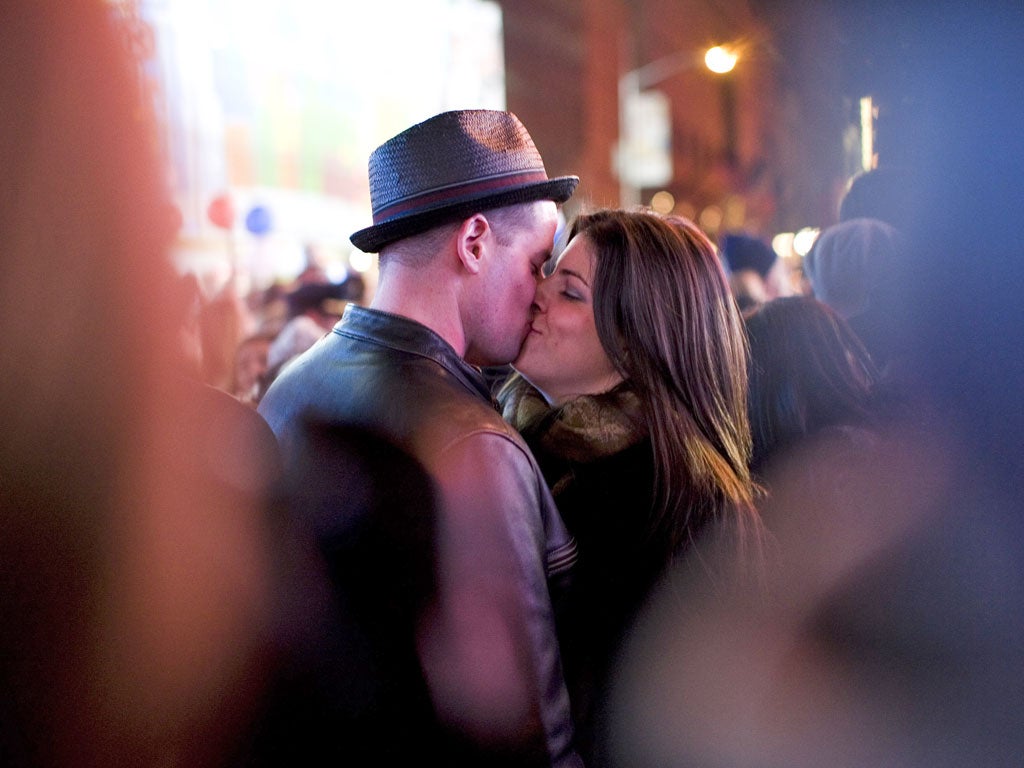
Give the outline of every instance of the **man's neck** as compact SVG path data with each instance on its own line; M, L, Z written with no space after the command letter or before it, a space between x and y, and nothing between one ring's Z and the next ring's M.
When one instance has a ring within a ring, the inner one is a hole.
M464 356L466 351L465 335L455 298L445 286L434 286L426 274L415 275L404 271L400 274L393 274L379 283L369 307L402 316L416 321L431 329L451 345L460 356Z

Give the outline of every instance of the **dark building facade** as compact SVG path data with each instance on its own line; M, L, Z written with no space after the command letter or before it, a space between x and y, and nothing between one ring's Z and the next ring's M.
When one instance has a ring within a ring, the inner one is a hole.
M677 212L697 218L710 207L720 215L700 221L708 231L742 228L762 235L834 223L844 185L860 166L860 96L878 93L880 154L899 150L898 122L888 119L899 107L894 83L879 80L899 71L868 51L885 49L876 17L836 3L777 0L727 2L662 0L507 0L503 2L508 107L526 121L555 173L577 172L583 180L572 206L619 204L622 191L614 160L619 138L619 80L625 73L654 65L652 88L664 93L669 101L672 178L662 185L640 189L640 202L647 204L660 189L671 193ZM712 44L732 44L741 57L729 75L714 75L699 57Z

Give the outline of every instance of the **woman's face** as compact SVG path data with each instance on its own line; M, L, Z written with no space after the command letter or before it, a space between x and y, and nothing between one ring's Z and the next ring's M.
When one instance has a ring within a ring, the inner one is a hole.
M559 258L554 272L538 286L534 304L534 316L530 331L513 366L542 393L550 404L559 405L576 396L606 392L622 380L600 343L596 329L591 288L595 263L594 249L585 234L574 238Z

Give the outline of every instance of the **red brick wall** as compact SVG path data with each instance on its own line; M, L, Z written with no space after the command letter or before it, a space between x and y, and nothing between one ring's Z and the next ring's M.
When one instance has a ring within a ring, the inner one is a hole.
M746 0L719 3L660 0L503 0L508 107L525 122L544 156L550 174L577 173L583 180L567 210L570 214L583 205L606 205L619 203L619 181L611 163L618 136L618 81L621 73L681 51L694 51L696 65L674 72L653 86L667 94L671 107L674 179L666 187L675 197L678 211L696 216L709 204L734 213L729 223L769 235L780 229L829 224L840 171L844 117L829 49L835 42L824 19L795 11L799 5L785 0L755 4ZM700 55L710 44L731 41L744 43L743 57L731 75L735 101L736 163L727 162L721 80L704 68ZM641 196L645 204L656 189L647 189Z

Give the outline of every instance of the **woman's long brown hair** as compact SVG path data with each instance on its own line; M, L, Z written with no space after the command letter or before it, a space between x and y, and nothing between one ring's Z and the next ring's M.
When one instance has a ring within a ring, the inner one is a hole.
M750 474L751 436L747 413L747 350L742 321L713 243L689 220L642 211L602 210L576 217L567 235L586 235L596 254L593 291L596 328L603 347L619 371L629 380L644 404L652 443L655 468L655 496L650 535L665 538L671 555L686 547L697 532L705 532L709 524L732 533L743 551L752 538L759 540L761 526L754 504L756 489Z

